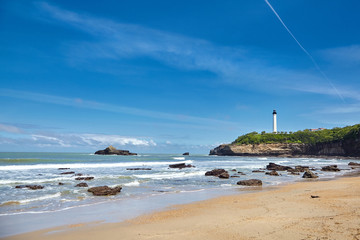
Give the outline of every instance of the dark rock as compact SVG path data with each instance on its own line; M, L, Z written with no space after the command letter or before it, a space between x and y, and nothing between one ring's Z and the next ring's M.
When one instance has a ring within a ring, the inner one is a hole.
M232 169L231 171L238 171L236 169Z
M336 166L338 165L331 165L323 167L320 169L323 171L332 171L333 172L340 171L340 169Z
M71 171L69 172L64 172L60 173L63 175L68 174L74 174L76 172Z
M298 165L300 166L295 166L295 169L294 170L298 172L306 172L304 171L310 168L308 166L304 166Z
M270 172L267 172L264 174L274 176L279 176L279 174L274 170Z
M303 175L302 178L318 178L318 176L309 170L308 169L306 170L305 171Z
M73 176L83 176L85 174L79 173L78 173Z
M58 168L58 170L69 170L71 168Z
M315 195L311 195L311 198L319 198L319 196Z
M351 162L347 165L352 166L359 166L360 168L360 163Z
M240 176L238 175L232 175L231 178L240 178Z
M221 173L218 177L221 178L227 179L231 176L226 172Z
M83 182L84 183L80 183L76 185L74 186L76 187L88 187L88 184Z
M128 168L125 170L153 170L150 168Z
M261 170L254 170L251 172L256 173L262 173L266 171Z
M214 169L210 171L207 171L205 174L205 176L217 176L217 177L223 173L227 173L227 171L223 169Z
M240 171L237 173L241 175L246 175L246 174Z
M94 177L77 177L79 178L75 178L75 180L85 180L86 181L94 179Z
M114 146L111 146L107 147L107 148L103 150L99 150L95 152L95 154L102 155L137 155L136 153L132 153L127 150L119 150L113 147Z
M252 186L262 186L262 181L258 179L250 179L248 180L244 180L237 182L237 185Z
M189 155L189 152L186 152L181 155L185 155L183 156Z
M19 185L14 188L27 188L33 190L43 189L44 187L45 186L37 185Z
M116 186L118 187L111 188L107 186L100 186L98 187L93 187L88 189L88 193L89 192L93 193L93 195L98 196L102 196L115 195L120 192L122 188L121 186Z
M273 163L269 163L266 167L267 170L283 171L285 171L293 168L290 167L288 166L283 166Z
M186 165L185 163L180 163L178 164L172 164L168 166L171 168L180 168L178 169L186 168L195 167L190 164Z
M64 185L64 183L60 182L59 181L58 185Z

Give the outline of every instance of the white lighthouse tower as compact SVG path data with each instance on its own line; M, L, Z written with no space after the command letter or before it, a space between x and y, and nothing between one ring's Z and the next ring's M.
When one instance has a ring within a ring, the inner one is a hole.
M273 110L273 133L277 133L277 115L276 110Z

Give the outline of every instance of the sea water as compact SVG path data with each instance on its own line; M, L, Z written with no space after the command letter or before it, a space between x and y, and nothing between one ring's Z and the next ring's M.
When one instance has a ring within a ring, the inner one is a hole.
M282 176L271 176L264 173L255 173L251 171L265 168L269 162L289 166L304 165L315 169L315 173L321 178L331 178L351 171L347 164L350 160L335 159L303 158L245 157L197 155L184 156L173 154L143 154L131 156L103 155L97 155L86 153L0 153L0 219L1 223L0 236L4 236L53 226L86 221L105 220L121 220L174 204L186 203L225 194L229 194L247 188L236 184L240 180L256 178L263 181L263 187L277 185L302 180L301 175L292 175L286 172L279 172ZM122 186L122 192L114 196L94 196L86 190L90 187L102 186L106 185L110 187ZM222 168L228 171L233 177L227 179L205 176L205 172L217 168ZM321 166L337 164L342 171L338 172L320 172ZM169 164L188 163L195 167L179 169L169 168ZM25 188L15 188L19 185L35 185L43 185L43 189L33 190ZM84 181L78 181L76 174L80 174L84 177L91 176L94 180ZM74 186L81 182L86 182L88 187L78 187ZM132 168L148 168L152 170L127 170ZM63 221L55 221L60 218L68 218ZM61 174L65 172L76 172L73 174Z

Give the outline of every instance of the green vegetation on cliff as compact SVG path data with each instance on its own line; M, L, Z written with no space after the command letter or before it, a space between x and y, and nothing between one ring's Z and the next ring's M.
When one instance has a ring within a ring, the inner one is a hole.
M311 131L308 129L302 131L292 132L287 133L287 132L272 133L268 133L262 132L263 133L252 132L238 137L232 144L249 144L272 143L298 143L313 144L327 142L331 142L340 140L353 139L360 135L360 124L356 124L356 125L339 128L327 129L316 131Z

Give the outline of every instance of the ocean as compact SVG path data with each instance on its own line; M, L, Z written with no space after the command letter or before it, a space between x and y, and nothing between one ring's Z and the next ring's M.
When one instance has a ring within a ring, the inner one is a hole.
M300 175L292 175L286 172L279 172L282 176L273 176L251 172L265 167L269 162L289 166L303 165L314 168L320 179L327 179L342 175L351 171L348 165L349 160L335 159L307 158L244 157L196 155L185 156L173 154L142 154L133 156L97 155L86 153L8 153L2 152L0 156L0 236L4 236L56 226L74 223L96 221L120 221L177 204L187 203L223 195L245 192L248 188L235 184L240 180L257 178L263 181L263 187L274 186L303 180ZM87 192L88 187L101 186L106 185L111 187L122 186L122 191L114 196L95 196ZM233 177L225 179L209 176L205 176L205 172L217 168L225 168ZM342 171L338 172L320 172L321 166L337 164ZM180 169L169 168L169 164L186 163L195 167ZM16 188L17 185L42 185L43 189L33 190L26 188ZM88 181L81 181L75 180L80 174L84 177L95 177ZM87 182L87 187L74 187L81 182ZM147 168L152 170L128 170L132 168ZM68 174L61 174L65 172L75 172Z

